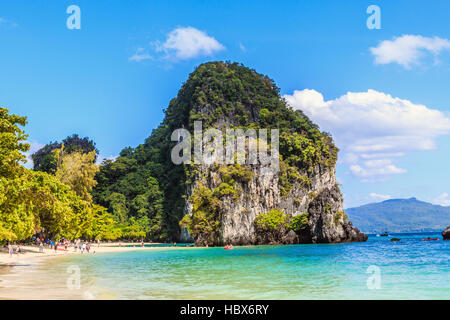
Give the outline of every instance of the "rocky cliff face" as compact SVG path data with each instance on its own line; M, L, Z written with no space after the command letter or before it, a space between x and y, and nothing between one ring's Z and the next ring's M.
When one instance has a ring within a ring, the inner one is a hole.
M275 175L260 175L262 163L238 165L234 164L192 165L186 166L187 177L185 215L180 224L182 228L181 241L193 240L198 245L221 245L229 243L237 245L256 244L268 244L323 243L364 241L368 238L349 222L343 210L343 197L336 182L335 169L337 150L330 136L322 132L300 111L293 111L280 96L278 90L271 80L237 64L211 63L199 67L180 92L177 103L189 107L189 121L185 123L187 128L193 128L193 120L203 120L204 128L211 127L221 130L228 128L276 128L280 130L280 169ZM198 93L197 99L187 99L186 94ZM204 141L203 148L209 147Z
M443 239L446 240L450 240L450 226L448 226L442 233Z
M297 181L286 196L281 195L279 184L279 175L273 175L259 176L259 166L253 166L247 169L254 173L249 181L238 181L236 187L240 191L237 197L223 197L220 202L220 230L217 236L213 239L200 235L195 238L189 238L188 233L184 233L183 241L194 240L199 245L213 245L232 244L236 245L259 244L283 244L316 243L356 242L367 241L367 236L363 234L348 221L343 209L343 198L336 181L334 168L324 168L317 165L309 175L310 185L306 187ZM306 213L308 217L308 225L305 229L295 232L285 227L276 238L266 237L265 233L260 233L256 230L255 219L259 214L268 212L273 209L280 209L290 217L295 217ZM203 166L199 179L211 190L218 188L222 181L220 172L211 166ZM185 210L187 214L192 215L192 201L187 201ZM192 187L187 192L188 198L192 196Z

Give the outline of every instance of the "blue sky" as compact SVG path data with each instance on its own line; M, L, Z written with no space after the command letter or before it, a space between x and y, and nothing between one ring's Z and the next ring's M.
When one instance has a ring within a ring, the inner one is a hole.
M0 105L7 107L14 113L28 116L29 123L26 128L34 148L75 133L95 139L102 157L116 156L123 147L139 145L163 119L163 112L189 74L200 63L213 60L238 61L273 78L294 108L301 108L326 130L331 132L341 150L337 173L345 198L345 206L349 207L392 197L413 197L450 206L450 172L447 165L450 154L450 90L450 25L448 21L449 1L434 1L432 6L426 1L267 1L67 1L0 1ZM369 30L366 25L368 5L378 5L381 11L381 30ZM78 5L81 11L81 29L69 30L66 25L68 5Z

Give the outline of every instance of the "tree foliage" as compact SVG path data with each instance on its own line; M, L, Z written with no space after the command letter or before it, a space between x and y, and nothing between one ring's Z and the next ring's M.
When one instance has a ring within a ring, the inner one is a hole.
M26 159L22 153L30 148L24 141L27 135L17 125L26 125L26 118L14 115L10 115L7 109L2 108L0 111L1 129L0 133L1 145L0 182L0 241L26 239L37 233L42 231L53 238L65 237L71 239L78 237L97 237L100 233L103 238L116 223L112 220L107 220L107 214L104 208L85 200L72 191L70 186L63 183L56 177L44 172L38 172L25 169L20 163ZM102 225L102 233L98 232L100 225Z
M65 154L80 153L87 154L95 151L95 157L92 162L95 162L98 154L98 150L95 145L95 142L87 137L81 138L76 134L71 135L73 136L69 136L61 142L51 142L46 145L37 151L31 156L33 161L34 170L39 171L55 174L58 166L57 156L55 151L59 149L64 145L64 150Z
M85 201L92 202L91 190L98 183L94 178L99 169L98 165L94 163L96 156L95 150L88 153L75 152L67 153L66 152L64 143L61 149L57 149L55 153L58 163L61 163L56 172L56 177L63 183L67 185L80 197Z
M25 126L27 122L25 117L18 116L13 114L9 114L9 110L5 108L0 107L0 179L8 178L12 178L21 172L21 164L27 160L23 153L29 150L30 146L26 142L27 136L20 126Z

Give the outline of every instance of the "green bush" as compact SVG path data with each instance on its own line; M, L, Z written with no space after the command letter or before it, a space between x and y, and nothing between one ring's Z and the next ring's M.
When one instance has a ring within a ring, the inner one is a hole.
M263 230L268 231L273 231L286 226L288 221L288 215L282 211L278 209L273 209L269 211L270 212L259 214L255 219L255 223L257 227Z
M345 223L348 219L348 218L344 211L341 211L336 213L333 219L335 225L337 225L340 220L343 219Z
M293 231L298 232L307 228L309 224L309 214L306 212L292 218L289 226Z

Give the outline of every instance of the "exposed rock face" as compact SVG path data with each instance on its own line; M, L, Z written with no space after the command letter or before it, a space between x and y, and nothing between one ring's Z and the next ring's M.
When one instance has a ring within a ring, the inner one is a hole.
M230 243L234 245L263 244L331 243L344 242L359 242L367 240L367 236L362 233L347 220L343 210L343 198L335 179L334 168L322 168L318 165L313 172L309 174L310 187L306 188L299 183L295 183L289 194L283 197L280 193L278 175L258 176L258 166L252 166L253 177L248 183L238 182L237 188L242 190L237 200L231 197L222 199L221 214L221 229L220 236L215 239L208 239L201 236L195 239L196 245L220 245ZM254 221L257 215L278 208L290 216L296 216L306 212L309 216L309 228L298 233L286 228L280 228L275 235L258 234L255 229ZM203 167L203 181L210 190L217 188L221 181L219 173L211 167ZM192 203L187 202L186 212L190 213L192 209ZM193 240L184 237L184 241Z
M450 226L448 226L442 233L443 239L446 240L450 240Z
M223 131L228 128L276 128L280 130L280 170L274 175L261 175L260 170L264 165L258 160L258 164L247 164L236 169L239 173L229 173L224 179L224 165L195 165L195 169L187 173L191 182L186 187L186 197L185 216L180 224L189 226L196 244L201 246L208 245L221 245L230 243L235 245L264 244L324 243L364 241L368 238L350 223L343 211L343 197L336 182L335 167L337 156L337 149L329 135L320 131L300 110L293 111L281 97L275 84L268 78L240 65L219 63L210 63L199 67L182 89L174 105L179 105L189 117L184 126L193 129L195 119L203 119L203 129L210 127ZM283 222L278 224L271 232L260 232L255 225L255 220L258 215L268 213L272 210L283 213ZM306 223L301 218L301 228L293 228L294 217L306 217ZM188 241L188 234L183 230L180 237L182 241ZM197 93L198 99L192 100L192 92ZM203 149L211 148L203 140Z

